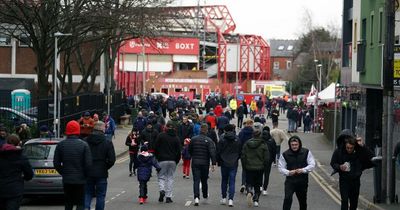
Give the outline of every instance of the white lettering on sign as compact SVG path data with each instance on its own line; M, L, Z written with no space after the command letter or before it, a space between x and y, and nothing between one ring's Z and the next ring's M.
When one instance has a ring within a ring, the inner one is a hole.
M141 43L137 43L134 41L130 41L129 43L129 47L132 48L138 47L142 47L142 44ZM145 47L150 47L150 44L148 43L144 43Z
M207 84L209 82L208 79L185 79L171 78L167 78L166 77L165 82L170 83L203 83Z
M177 42L175 48L176 46L176 49L190 50L194 49L194 43L181 43Z
M169 43L165 42L157 42L156 45L158 49L169 49Z

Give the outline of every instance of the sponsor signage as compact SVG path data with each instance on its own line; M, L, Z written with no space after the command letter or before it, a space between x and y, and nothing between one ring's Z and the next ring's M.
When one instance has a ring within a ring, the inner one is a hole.
M209 82L209 80L207 79L189 79L173 78L165 78L164 82L167 83L189 83L194 84L192 83L203 84L208 84Z
M148 38L144 39L145 54L166 54L187 55L199 55L199 39L195 38L181 38L163 37L158 38ZM125 42L121 48L119 53L125 53L142 54L142 44L141 39L137 38L136 39L132 39Z
M400 86L400 45L395 45L394 48L394 62L393 73L394 71L393 80L393 85L396 86Z

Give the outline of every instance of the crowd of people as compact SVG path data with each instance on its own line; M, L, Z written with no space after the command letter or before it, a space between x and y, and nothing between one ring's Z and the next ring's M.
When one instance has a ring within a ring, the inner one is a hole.
M291 209L293 194L296 194L301 210L307 209L308 174L315 168L315 161L311 151L303 147L301 137L288 135L279 128L279 115L286 112L289 120L289 133L296 132L297 121L293 122L290 117L296 113L303 113L298 107L289 105L287 109L279 110L280 105L273 107L273 100L269 109L268 102L252 101L248 106L245 101L238 103L237 98L209 97L202 108L191 101L182 97L175 99L171 97L165 100L161 98L142 97L137 104L140 110L136 118L132 123L132 128L124 141L129 150L130 160L128 166L129 176L136 176L138 181L139 203L146 204L149 194L147 184L152 177L158 180L158 202L173 203L175 174L178 166L182 160L182 177L186 179L193 178L194 206L200 205L200 200L209 198L208 181L209 173L220 167L221 178L220 189L221 198L220 204L234 206L236 178L238 167L242 167L239 193L245 193L248 206L259 206L260 196L268 194L269 178L272 166L276 166L281 174L285 176L283 210ZM104 209L107 186L108 171L114 164L116 160L113 142L115 123L111 117L105 114L100 121L98 115L85 112L81 118L67 123L65 131L66 138L57 145L54 156L54 166L63 179L65 198L65 208L90 209L92 198L96 196L96 209ZM332 156L331 166L340 176L340 191L342 198L342 208L347 210L350 202L350 209L356 209L362 171L373 166L371 162L371 152L350 132L346 131L338 137L337 148ZM0 190L0 209L17 209L22 199L23 189L23 180L31 180L33 175L30 164L21 152L22 141L18 135L8 135L6 129L0 127L0 167L13 168L13 170L0 170L0 186L9 186L16 190L11 193L3 187ZM46 127L40 127L43 137L53 135ZM281 153L281 143L288 143L288 149ZM272 129L265 123L269 117L272 122ZM304 120L309 118L310 112L306 111ZM395 151L400 154L400 145ZM237 117L237 124L231 121ZM309 131L304 125L305 133ZM14 180L7 180L12 176ZM152 168L156 171L155 177Z

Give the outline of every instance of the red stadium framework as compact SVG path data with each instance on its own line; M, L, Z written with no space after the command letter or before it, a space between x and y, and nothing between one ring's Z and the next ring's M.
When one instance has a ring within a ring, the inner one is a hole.
M217 37L217 65L218 67L217 78L220 82L223 77L221 90L225 91L231 89L234 84L228 84L227 79L229 73L230 77L238 71L238 84L240 85L249 80L268 80L271 78L270 63L270 48L267 42L261 36L253 35L234 34L234 30L236 29L236 25L228 9L225 5L211 5L209 6L203 6L169 7L166 11L174 18L173 20L176 25L187 32L193 32L193 26L197 26L195 30L211 33L215 33ZM131 81L133 79L136 89L142 78L131 72L124 72L119 69L119 51L116 77L118 81L118 87L129 90ZM236 44L240 42L239 55L239 68L232 72L227 72L227 48L228 44ZM228 37L235 37L237 41L231 41ZM149 72L146 72L146 78L149 78ZM253 59L253 65L249 64ZM254 69L249 68L254 67Z

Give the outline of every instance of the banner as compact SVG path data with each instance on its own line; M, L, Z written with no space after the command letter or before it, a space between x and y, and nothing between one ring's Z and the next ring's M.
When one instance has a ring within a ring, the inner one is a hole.
M160 37L158 38L144 38L144 48L146 54L158 54L179 55L199 55L199 38L184 38ZM120 53L126 53L141 54L143 49L142 48L142 43L140 38L135 38L137 39L132 39L125 42L120 49Z

